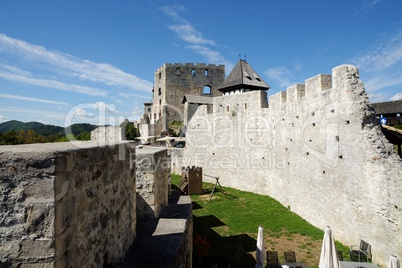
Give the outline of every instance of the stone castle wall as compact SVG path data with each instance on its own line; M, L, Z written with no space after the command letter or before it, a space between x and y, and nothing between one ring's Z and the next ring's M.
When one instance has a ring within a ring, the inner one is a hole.
M93 142L76 143L38 144L11 146L0 146L0 167L1 173L0 188L3 192L0 215L0 264L9 265L13 267L31 267L35 265L42 267L102 267L103 264L119 262L136 236L136 210L134 166L134 148L128 143L105 147L99 147Z
M213 98L213 114L207 112L207 106L200 106L187 125L186 145L182 162L188 165L202 166L204 173L219 177L222 185L271 196L314 225L322 229L328 226L332 228L335 238L347 245L358 244L361 238L371 243L374 261L385 265L391 254L402 256L402 197L399 192L402 187L402 162L381 132L380 128L377 124L356 67L349 65L343 65L333 69L332 75L318 75L270 97L268 109L262 90Z
M125 127L113 126L101 126L91 131L91 140L93 141L97 141L100 145L115 144L120 141L126 140Z
M168 157L167 150L160 148L139 148L136 152L136 178L137 200L137 215L155 218L159 217L161 211L168 203L169 181L171 166L170 161L170 157Z
M223 65L204 64L200 63L195 64L189 63L183 64L178 63L174 64L165 64L155 71L153 101L153 109L152 122L153 122L163 116L165 117L165 128L169 127L169 123L173 120L183 121L183 113L184 105L182 104L183 96L188 94L191 95L204 95L204 86L209 86L211 89L210 96L219 96L223 94L216 88L225 80L225 66Z

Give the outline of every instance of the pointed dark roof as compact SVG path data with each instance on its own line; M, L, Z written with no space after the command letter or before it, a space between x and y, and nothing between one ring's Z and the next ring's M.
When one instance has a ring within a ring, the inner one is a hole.
M262 79L246 61L240 59L236 65L228 76L225 80L218 88L218 90L223 92L231 90L240 88L244 88L254 90L267 90L271 87L262 80Z

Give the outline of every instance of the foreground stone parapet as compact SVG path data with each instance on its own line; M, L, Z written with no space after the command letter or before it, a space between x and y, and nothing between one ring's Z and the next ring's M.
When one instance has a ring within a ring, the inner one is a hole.
M137 213L139 216L152 217L158 218L162 209L168 204L168 192L170 172L171 170L170 158L166 149L154 147L144 147L140 146L136 151L136 173L137 207Z
M131 143L121 143L113 146L99 147L93 142L60 143L7 146L0 146L0 171L1 176L0 187L2 194L0 216L0 265L9 265L13 267L30 267L34 266L47 267L101 267L105 264L120 262L136 235L135 189L134 162L133 157L135 149Z

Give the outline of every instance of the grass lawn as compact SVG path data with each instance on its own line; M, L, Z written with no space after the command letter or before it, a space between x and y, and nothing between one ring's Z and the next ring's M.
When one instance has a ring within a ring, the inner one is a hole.
M318 229L282 205L276 200L266 196L224 187L225 196L216 189L210 202L210 197L214 184L203 182L204 194L191 196L193 206L194 234L194 256L193 267L197 267L198 260L196 256L197 248L210 258L216 258L221 257L229 260L231 267L255 267L255 257L256 243L258 226L263 225L266 250L278 251L280 261L283 262L283 251L295 251L297 260L305 263L310 267L318 267L323 235L323 230ZM342 250L344 259L348 259L348 247L336 242L337 249ZM178 185L181 179L180 175L172 175L172 186ZM201 262L207 262L206 257Z

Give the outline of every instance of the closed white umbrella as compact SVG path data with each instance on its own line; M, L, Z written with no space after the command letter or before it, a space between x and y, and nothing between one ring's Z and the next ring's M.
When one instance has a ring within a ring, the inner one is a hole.
M399 259L395 256L392 255L390 258L388 265L388 268L400 268L400 264Z
M263 227L261 226L259 226L258 231L257 240L256 259L257 263L255 267L258 268L262 268L264 267L265 257L265 246L263 232Z
M335 244L330 227L327 227L325 231L323 241L320 258L319 267L320 268L340 268L340 263L339 261Z

